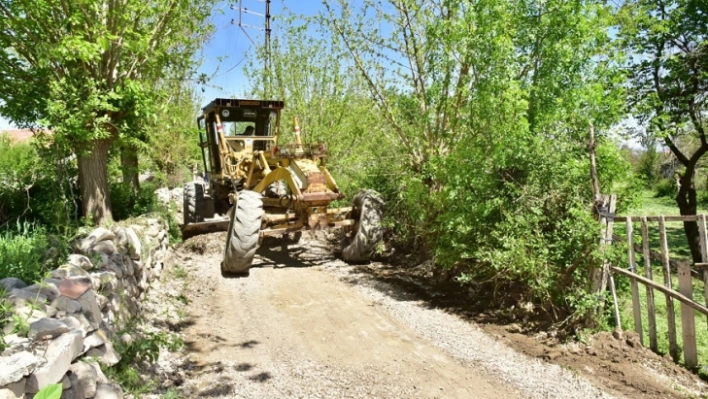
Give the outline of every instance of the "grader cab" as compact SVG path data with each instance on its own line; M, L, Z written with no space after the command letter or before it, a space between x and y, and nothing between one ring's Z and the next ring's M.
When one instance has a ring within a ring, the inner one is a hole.
M342 259L351 262L363 262L368 260L381 238L381 223L383 203L379 195L370 190L362 191L355 196L351 207L329 208L330 203L345 197L326 167L327 147L324 143L303 143L295 119L295 143L282 144L278 142L283 101L234 99L216 99L203 108L203 115L197 119L200 130L200 142L208 184L193 182L185 185L183 238L218 231L227 231L226 244L221 269L223 275L248 275L255 253L262 239L268 236L289 235L298 239L303 230L316 230L343 227L346 233L342 245Z

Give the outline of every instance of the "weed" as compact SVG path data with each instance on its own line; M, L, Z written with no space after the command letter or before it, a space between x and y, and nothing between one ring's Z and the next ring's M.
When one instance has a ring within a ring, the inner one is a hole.
M169 334L162 332L157 333L149 332L144 334L138 339L129 343L124 343L116 342L115 346L117 350L121 355L121 361L114 366L105 370L106 375L120 384L124 390L138 397L143 394L155 390L156 383L153 379L145 378L139 371L140 362L145 362L154 363L158 358L161 347L171 351L175 351L181 348L184 344L183 340L175 335Z
M187 278L189 274L187 270L181 265L178 264L174 266L173 270L173 274L176 278L183 279Z
M161 399L181 399L181 394L174 388L170 388L161 395Z
M7 346L4 339L4 328L10 320L9 316L13 313L14 308L14 304L10 302L3 299L6 294L4 290L0 287L0 352L3 352Z
M15 226L11 229L6 229L0 233L0 279L7 277L16 277L21 279L26 282L33 282L39 280L48 268L44 263L45 258L44 255L49 247L47 236L43 228L28 222L21 222L18 220Z
M176 297L176 298L178 301L185 305L188 305L190 302L188 298L183 294L181 294Z

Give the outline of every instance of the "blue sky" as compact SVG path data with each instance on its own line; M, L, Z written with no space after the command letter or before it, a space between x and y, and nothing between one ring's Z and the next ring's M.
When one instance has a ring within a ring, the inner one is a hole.
M248 53L255 51L255 47L247 35L259 46L264 42L264 32L253 28L245 27L246 33L235 23L231 24L232 19L236 23L239 19L239 0L229 2L220 2L217 6L212 19L216 31L211 40L203 49L203 64L199 71L210 76L215 74L208 87L204 87L203 99L205 103L216 97L223 97L242 96L249 86L243 74L243 67L246 63L246 58ZM284 10L288 10L295 14L312 15L324 10L321 0L271 0L271 15L275 17ZM241 0L242 7L251 11L264 14L266 3L262 0ZM263 27L265 22L263 17L249 14L242 12L242 22L250 25ZM277 31L273 30L272 36L277 35Z

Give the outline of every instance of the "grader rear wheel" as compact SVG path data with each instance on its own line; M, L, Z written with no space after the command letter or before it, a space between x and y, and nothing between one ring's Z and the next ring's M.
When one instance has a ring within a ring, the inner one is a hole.
M380 194L372 190L366 190L358 193L353 200L353 215L355 223L350 234L343 239L342 246L342 259L349 263L363 263L368 262L382 237L383 233L381 226L384 204Z
M204 186L199 183L193 182L191 183L186 183L184 187L183 196L183 207L184 224L196 223L204 221L202 212L204 205Z
M260 194L247 190L238 193L235 203L230 212L230 221L226 241L224 256L221 266L222 276L248 276L255 252L258 248L259 235L263 213L263 206Z

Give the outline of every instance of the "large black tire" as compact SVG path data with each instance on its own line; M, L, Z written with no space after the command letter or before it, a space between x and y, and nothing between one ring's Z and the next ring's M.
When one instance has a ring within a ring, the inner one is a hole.
M200 183L193 182L191 183L185 183L183 194L184 218L184 224L186 225L192 223L202 222L204 220L202 211L205 205L204 192L204 186Z
M353 200L353 209L352 213L355 223L349 235L345 237L342 243L342 259L349 263L365 263L369 261L371 256L375 250L383 235L383 231L381 224L383 218L384 202L380 195L376 192L372 190L366 190L358 193Z
M226 276L247 276L255 254L259 246L259 235L263 214L262 196L254 191L245 190L238 193L236 202L229 213L230 221L227 233L226 244L221 269L222 274Z

